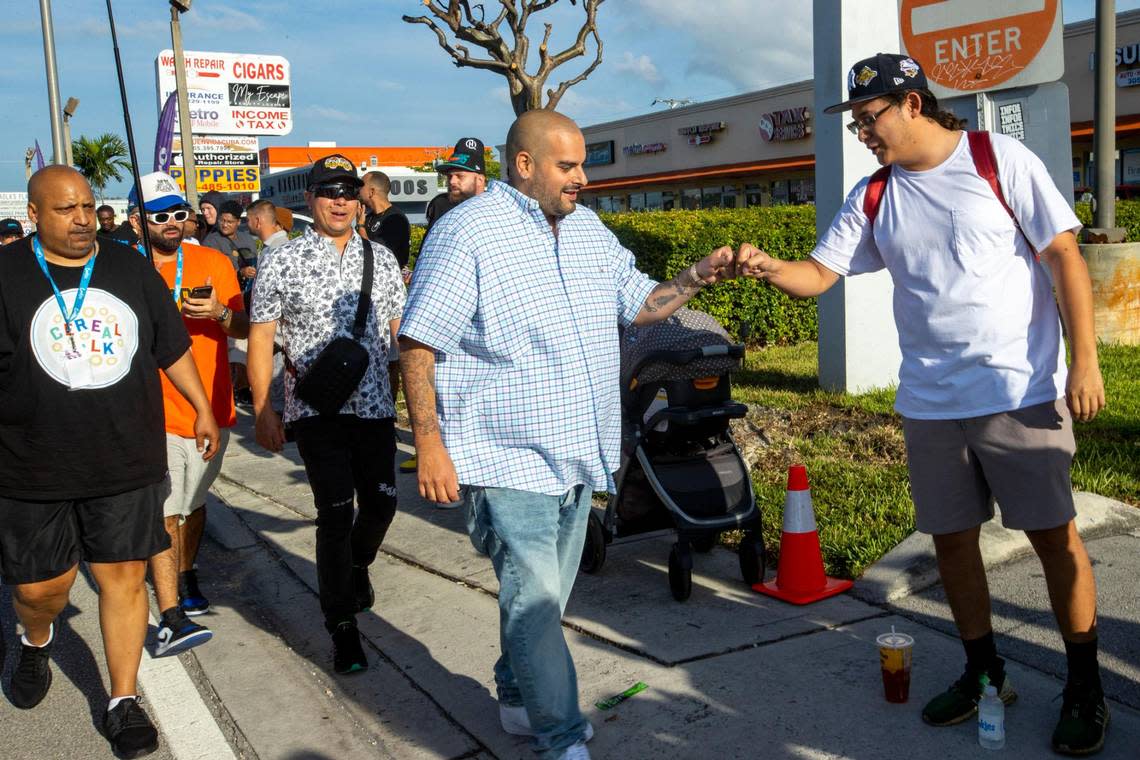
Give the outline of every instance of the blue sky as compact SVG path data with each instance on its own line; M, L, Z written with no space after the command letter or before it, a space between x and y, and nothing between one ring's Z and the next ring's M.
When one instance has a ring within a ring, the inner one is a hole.
M504 78L492 73L454 66L426 27L402 23L401 14L419 15L419 0L321 0L317 3L276 0L196 0L182 21L185 49L284 55L292 65L294 132L284 137L262 138L261 145L304 145L310 140L334 140L341 145L452 145L459 136L474 135L491 144L501 143L513 118ZM713 99L810 77L812 5L808 0L607 0L597 17L605 48L603 64L585 82L570 89L559 108L583 125L645 113L654 98ZM9 64L0 68L0 87L8 107L0 123L0 190L24 189L23 152L37 138L50 159L51 140L38 3L25 0L7 9L0 39ZM52 0L61 100L76 96L82 101L72 124L73 137L111 131L125 136L104 1ZM153 61L160 50L170 47L168 3L163 0L117 0L113 2L140 163L149 169L157 118ZM582 16L581 7L562 2L535 18L555 24L550 47L559 50L574 37ZM1092 17L1094 0L1062 0L1066 23ZM574 61L552 74L551 83L577 74L586 64ZM1140 7L1140 0L1117 0L1118 12ZM126 188L111 186L108 194L123 194Z

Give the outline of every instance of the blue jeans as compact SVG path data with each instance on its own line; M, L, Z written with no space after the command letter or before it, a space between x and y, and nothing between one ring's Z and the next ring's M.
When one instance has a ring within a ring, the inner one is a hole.
M561 619L579 568L591 502L591 490L580 484L559 497L510 489L474 487L466 488L465 503L469 531L474 548L490 556L499 582L500 632L501 655L494 668L499 702L511 706L524 705L536 735L533 747L543 758L557 758L572 744L583 740L587 724L580 712L575 668L562 632Z

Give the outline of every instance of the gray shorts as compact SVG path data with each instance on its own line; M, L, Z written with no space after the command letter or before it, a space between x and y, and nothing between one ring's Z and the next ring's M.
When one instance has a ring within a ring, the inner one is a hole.
M166 434L169 476L171 492L163 504L164 517L180 516L184 519L197 509L204 506L208 490L219 474L229 437L229 428L222 428L216 456L210 462L204 462L193 438L184 438L170 433Z
M936 535L958 532L980 525L993 517L995 500L1000 506L1003 526L1018 530L1045 530L1065 525L1075 517L1070 471L1075 445L1070 414L1064 398L1013 411L960 420L929 420L903 419L911 487L918 531Z

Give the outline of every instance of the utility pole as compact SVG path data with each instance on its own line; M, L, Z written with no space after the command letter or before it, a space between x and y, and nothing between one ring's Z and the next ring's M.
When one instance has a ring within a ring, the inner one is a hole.
M1095 52L1096 57L1094 115L1095 190L1096 207L1093 228L1104 229L1115 228L1115 118L1116 114L1115 91L1115 0L1097 0L1095 28L1096 45Z
M53 27L50 0L40 0L40 6L46 73L49 101L49 110L53 149L52 163L58 164L64 162L66 154L64 149L60 102Z
M171 30L176 82L180 130L180 138L187 203L194 209L198 209L198 196L196 184L196 168L193 151L192 124L189 109L185 65L180 24L180 13L189 11L192 0L170 0L171 10Z
M73 146L70 127L70 120L74 115L80 102L78 98L70 97L63 109L63 125L64 147L66 159L66 165L74 167Z

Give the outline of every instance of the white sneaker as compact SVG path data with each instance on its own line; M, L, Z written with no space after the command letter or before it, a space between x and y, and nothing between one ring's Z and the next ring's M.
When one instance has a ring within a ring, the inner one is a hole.
M502 729L507 733L520 736L535 736L535 732L531 726L526 710L524 706L510 706L500 703L500 721ZM589 742L594 737L594 730L591 724L587 721L583 742Z
M585 741L580 741L568 748L561 757L561 760L590 760L590 755L586 746Z

